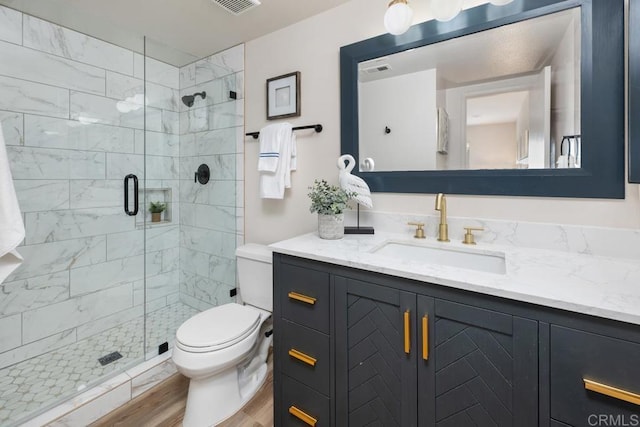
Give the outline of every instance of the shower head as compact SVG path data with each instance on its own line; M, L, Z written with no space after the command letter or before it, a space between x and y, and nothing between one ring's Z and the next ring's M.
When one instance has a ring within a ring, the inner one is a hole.
M192 95L186 95L182 97L182 102L189 108L193 106L195 101L195 97L197 96L201 96L202 100L206 98L206 91L201 91L203 92L195 93Z

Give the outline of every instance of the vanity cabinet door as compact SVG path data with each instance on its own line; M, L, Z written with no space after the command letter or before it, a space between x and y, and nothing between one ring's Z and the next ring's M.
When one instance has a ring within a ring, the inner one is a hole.
M356 280L335 276L336 395L336 426L356 427L370 425L408 427L417 426L416 337L415 329L416 294Z
M421 426L455 427L471 425L481 426L522 427L538 425L538 351L537 322L490 310L444 300L418 297L418 312L420 316L429 315L429 342L431 350L429 360L419 364L419 421Z

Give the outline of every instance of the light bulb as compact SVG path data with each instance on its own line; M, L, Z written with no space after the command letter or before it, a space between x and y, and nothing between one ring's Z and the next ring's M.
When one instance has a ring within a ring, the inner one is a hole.
M494 5L500 6L505 5L512 2L514 0L491 0L490 3Z
M413 15L413 11L404 0L393 0L390 4L384 16L384 24L386 29L390 34L397 35L405 33L411 25Z
M433 14L436 20L445 22L451 20L457 16L462 9L463 0L431 0L430 7Z

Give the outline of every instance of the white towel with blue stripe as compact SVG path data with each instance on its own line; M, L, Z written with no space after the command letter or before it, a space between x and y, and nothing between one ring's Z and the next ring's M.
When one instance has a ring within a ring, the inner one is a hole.
M296 140L292 130L291 123L284 123L269 125L260 130L260 151L258 163L258 170L260 173L260 197L270 199L284 199L284 190L291 187L291 171L296 169Z
M23 259L16 249L25 237L25 230L14 187L7 154L1 124L0 127L0 284L22 263Z

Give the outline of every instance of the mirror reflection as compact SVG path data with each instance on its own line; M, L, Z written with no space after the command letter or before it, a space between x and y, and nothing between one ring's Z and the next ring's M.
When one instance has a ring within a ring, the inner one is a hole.
M580 7L567 10L371 60L358 64L359 152L361 171L402 171L480 169L543 169L580 167Z

